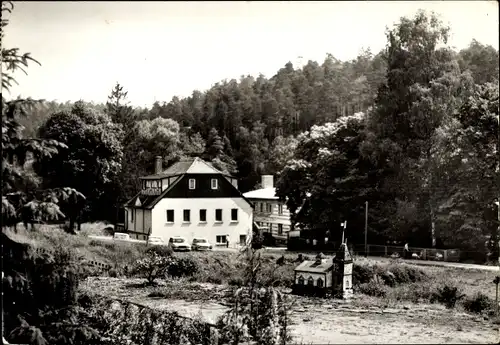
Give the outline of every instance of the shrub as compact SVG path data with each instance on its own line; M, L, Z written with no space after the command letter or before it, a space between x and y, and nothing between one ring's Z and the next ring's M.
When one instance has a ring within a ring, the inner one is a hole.
M160 290L155 290L148 294L148 297L158 297L165 298L166 296L165 292L164 292Z
M431 301L436 301L443 304L450 309L455 307L456 303L460 300L466 296L461 293L458 287L449 284L445 284L445 286L437 289L433 296Z
M207 282L213 284L222 284L222 280L221 277L217 276L210 276L207 278Z
M147 280L148 284L152 285L157 278L165 276L168 269L173 260L171 257L167 257L161 256L156 253L150 252L143 258L136 261L135 266L135 271L140 275L144 276Z
M243 286L243 282L244 283L242 278L237 276L238 277L234 277L230 278L228 284L231 286L239 286L237 287Z
M494 307L494 302L492 299L485 295L479 292L473 296L466 299L465 299L464 303L464 307L467 311L480 314L481 312L492 310Z
M145 254L154 253L155 253L159 255L160 256L166 257L174 255L172 249L167 246L159 245L155 245L148 247L145 252L147 253Z
M358 285L357 289L359 292L369 296L378 297L384 297L386 296L388 292L387 287L383 285L373 281L372 281Z
M175 258L174 260L170 261L167 272L170 276L175 277L192 276L198 272L199 268L197 262L190 257L183 257L179 258Z
M353 284L356 285L364 284L369 282L373 277L373 268L369 266L355 265L353 265Z

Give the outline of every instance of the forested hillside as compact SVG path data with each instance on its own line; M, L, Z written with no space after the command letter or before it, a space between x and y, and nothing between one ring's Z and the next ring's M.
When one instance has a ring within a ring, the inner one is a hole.
M329 53L323 61L311 61L297 69L289 61L273 76L243 76L238 80L222 80L206 91L194 90L191 96L153 104L150 109L135 108L128 103L126 85L112 85L106 103L96 104L81 101L74 104L50 102L35 105L25 118L18 120L24 127L23 136L55 140L68 146L26 167L40 177L42 188L72 187L87 196L84 216L91 219L115 220L117 208L138 191L138 176L152 173L154 156L162 155L166 166L184 156L200 156L239 177L242 193L257 187L262 173L277 175L279 193L293 211L301 210L294 220L309 228L335 229L341 219L348 219L354 241L363 233L363 203L368 200L373 211L370 215L371 230L376 238L411 239L415 244L455 246L474 238L474 251L484 245L484 238L495 233L496 225L494 204L498 170L496 151L498 120L498 51L474 40L465 50L455 51L445 45L450 31L431 14L421 12L410 18L402 18L400 23L387 31L387 47L379 52L362 51L357 58L350 61L340 61Z

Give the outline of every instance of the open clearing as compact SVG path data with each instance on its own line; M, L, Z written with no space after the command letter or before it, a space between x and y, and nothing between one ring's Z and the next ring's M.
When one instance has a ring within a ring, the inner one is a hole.
M398 306L386 307L373 300L367 300L363 297L357 298L350 302L335 300L308 298L296 296L296 302L292 310L294 343L408 343L483 343L493 344L499 341L499 326L490 320L481 316L471 315L455 310L447 310L443 306L434 304L420 304L402 303ZM90 277L80 287L84 291L135 302L154 308L174 310L187 317L200 316L205 320L212 323L227 310L227 301L232 291L227 286L204 283L189 283L184 280L162 283L157 287L141 287L142 279L125 279L102 277ZM153 291L165 291L166 297L147 297Z

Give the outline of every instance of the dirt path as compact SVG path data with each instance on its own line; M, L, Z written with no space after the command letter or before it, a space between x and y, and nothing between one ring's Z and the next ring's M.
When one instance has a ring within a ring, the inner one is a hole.
M292 333L296 344L364 344L369 343L416 344L474 343L479 344L498 344L500 339L499 326L481 317L448 310L439 305L406 305L394 309L373 307L361 309L345 302L324 300L321 304L306 298L300 298L292 311ZM187 317L200 316L212 324L229 308L220 302L221 297L211 298L205 301L191 301L180 299L170 299L147 296L150 291L146 289L132 289L126 285L132 282L110 278L101 278L86 282L82 287L84 290L89 289L95 293L104 293L110 297L118 297L158 309L174 310ZM197 289L207 290L197 294L207 296L216 292L220 294L224 287L207 284L198 284ZM184 289L191 289L188 285Z

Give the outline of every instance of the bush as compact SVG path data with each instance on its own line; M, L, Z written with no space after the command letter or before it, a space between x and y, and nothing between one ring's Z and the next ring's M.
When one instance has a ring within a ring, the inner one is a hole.
M235 286L239 287L243 286L244 282L242 278L240 277L231 277L228 283L231 286Z
M154 252L150 252L143 258L136 261L135 266L135 272L147 279L148 284L152 285L156 279L160 277L164 277L169 267L173 261L172 257L167 257L161 256Z
M198 272L199 268L197 262L190 257L183 257L179 258L176 258L170 262L168 268L167 272L170 276L175 277L192 276Z
M159 255L159 256L166 257L174 255L172 249L167 246L159 245L155 245L148 247L145 252L147 253L145 254L154 253L155 253Z
M369 296L378 297L384 297L387 295L388 291L387 287L383 285L373 281L369 281L371 282L361 284L356 288L359 292Z
M468 297L464 302L464 307L467 311L480 314L486 311L493 310L494 306L494 302L492 299L485 295L480 292L471 297Z
M450 309L455 307L456 303L460 300L466 296L461 293L458 287L451 285L445 284L445 286L437 289L433 296L431 301L436 301L443 304Z
M372 279L374 274L373 269L373 268L369 266L353 265L353 284L356 285L364 284L368 283Z
M160 290L155 290L148 294L148 297L158 297L165 298L166 296L165 292L164 292Z

